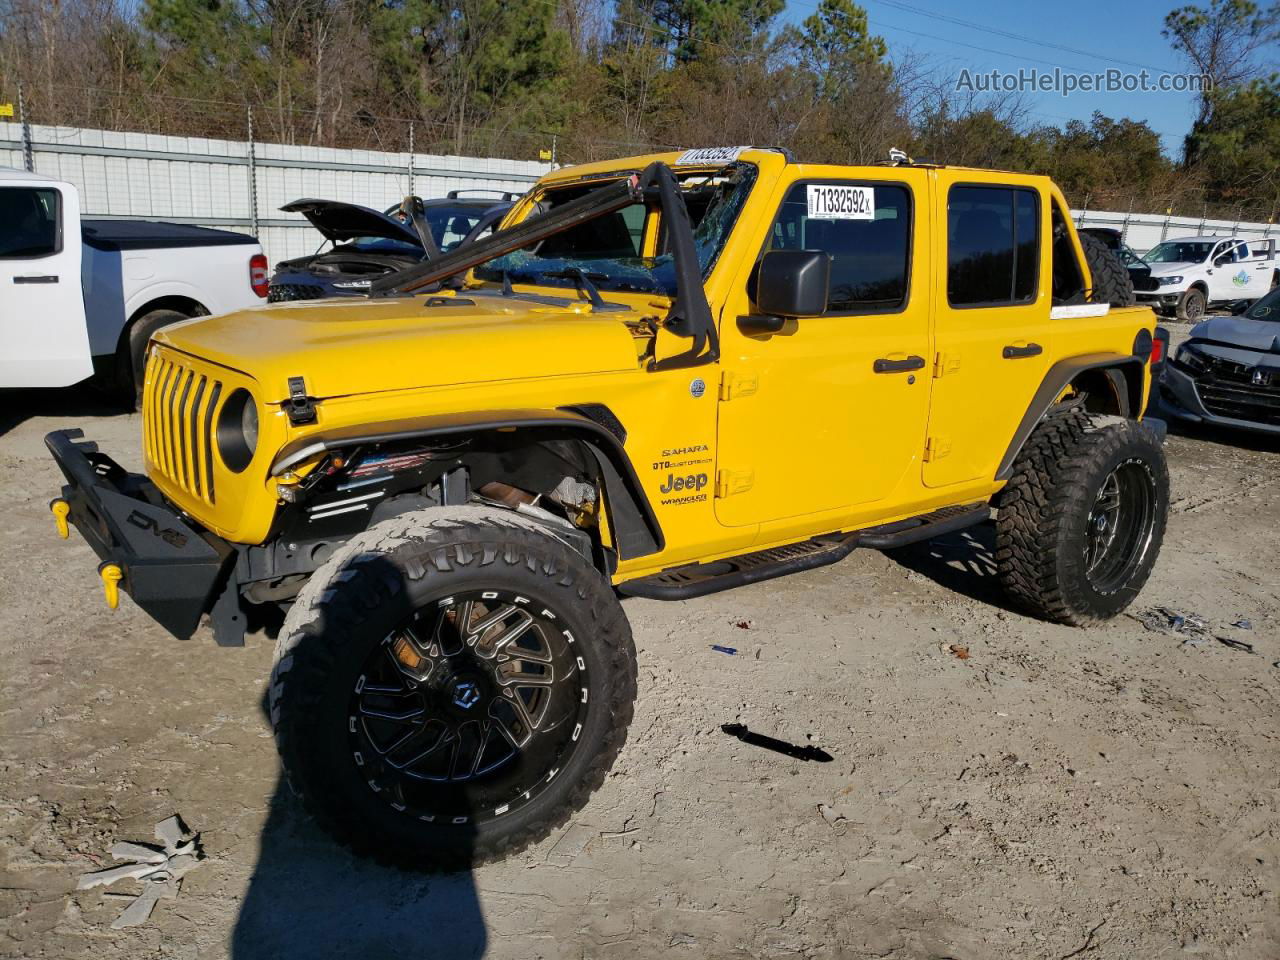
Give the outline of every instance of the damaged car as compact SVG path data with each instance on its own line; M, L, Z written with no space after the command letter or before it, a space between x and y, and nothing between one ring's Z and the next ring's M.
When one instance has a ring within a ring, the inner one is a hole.
M268 300L274 302L364 295L374 279L423 262L479 238L493 229L509 211L517 195L504 190L453 190L443 198L424 200L413 195L382 212L360 205L331 200L303 199L282 206L282 212L302 213L331 246L309 256L279 262L270 281Z
M1232 316L1212 317L1193 326L1189 337L1166 363L1159 384L1159 396L1166 413L1182 421L1210 424L1280 435L1280 288L1257 300L1234 303Z

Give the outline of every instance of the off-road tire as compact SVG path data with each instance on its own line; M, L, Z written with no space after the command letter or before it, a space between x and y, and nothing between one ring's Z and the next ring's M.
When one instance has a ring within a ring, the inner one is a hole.
M1034 616L1079 627L1114 617L1129 605L1147 581L1162 544L1169 501L1169 479L1163 448L1155 432L1136 421L1113 416L1093 415L1074 409L1048 416L1032 434L1016 460L1010 480L997 498L996 559L999 579L1010 598ZM1120 467L1150 482L1152 518L1141 553L1135 553L1132 567L1121 569L1122 580L1105 591L1098 589L1086 572L1087 528L1103 484Z
M1129 270L1110 248L1101 240L1089 234L1078 234L1088 268L1093 280L1093 286L1090 303L1106 303L1116 307L1133 306L1137 302Z
M1205 318L1207 307L1207 299L1203 291L1197 288L1190 288L1180 296L1176 306L1176 316L1179 321L1191 323L1196 323Z
M140 408L145 376L146 350L152 336L160 329L191 318L188 314L168 309L157 309L144 314L132 323L117 357L116 366L116 389L119 399L130 409Z
M608 582L548 528L508 510L478 506L423 509L386 520L347 542L312 576L289 613L279 637L268 697L271 722L289 785L320 826L341 843L384 864L417 870L457 870L512 855L563 825L600 786L623 745L632 716L636 685L636 657L629 625ZM428 823L398 811L372 790L354 761L347 739L350 690L368 654L383 642L401 614L461 590L502 587L555 607L573 633L587 691L581 736L562 767L534 798L506 815L460 827L445 822Z

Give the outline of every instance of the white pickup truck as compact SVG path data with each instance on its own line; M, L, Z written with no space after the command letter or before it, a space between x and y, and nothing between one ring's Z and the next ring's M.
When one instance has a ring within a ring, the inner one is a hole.
M72 184L9 168L0 168L0 387L66 387L100 372L130 398L134 396L147 343L158 328L192 317L227 312L263 304L268 288L268 263L256 239L242 234L166 222L81 219L78 191Z
M1140 303L1148 303L1163 315L1175 314L1180 321L1198 322L1211 304L1258 299L1280 284L1280 259L1275 238L1254 238L1207 236L1195 236L1164 241L1143 255L1143 260L1152 267L1150 277L1135 279L1135 292Z

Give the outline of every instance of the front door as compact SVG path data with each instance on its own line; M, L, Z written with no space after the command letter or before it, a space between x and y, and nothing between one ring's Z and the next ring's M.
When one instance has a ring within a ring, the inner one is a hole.
M721 318L722 351L715 510L720 523L737 526L798 517L881 501L912 475L921 445L928 406L929 308L928 179L924 170L896 170L884 180L850 179L847 168L801 168L803 178L782 185L773 201L774 217L762 249L823 250L832 256L828 308L825 315L788 321L780 334L747 335L738 327L737 316L752 313L751 278L744 273Z
M72 188L34 181L29 185L0 186L0 344L0 387L66 386L87 378L93 372L81 288L81 252L78 199Z
M1009 442L1046 373L1052 352L1046 321L1051 293L1045 224L1049 217L1041 194L1035 187L963 182L963 173L938 170L937 219L946 229L944 258L937 273L935 378L922 477L931 489L994 476Z
M1208 276L1209 299L1213 301L1228 301L1260 297L1270 289L1270 277L1254 269L1256 264L1248 263L1249 251L1245 243L1225 242L1214 253Z

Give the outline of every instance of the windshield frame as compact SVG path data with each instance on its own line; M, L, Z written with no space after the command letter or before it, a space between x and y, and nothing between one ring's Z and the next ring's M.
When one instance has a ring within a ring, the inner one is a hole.
M643 249L649 237L660 238L664 235L660 206L653 199L644 202L645 216L641 230L641 256L633 258L552 257L545 260L547 270L522 271L515 263L504 269L493 265L522 255L528 258L521 266L540 259L536 253L519 250L485 262L472 269L468 285L504 283L504 272L513 284L561 290L576 288L578 281L570 274L580 269L601 292L660 296L673 300L678 294L673 252L669 250L646 258ZM711 246L706 251L706 259L699 255L699 266L703 283L707 281L719 260L759 180L759 167L754 163L739 160L715 169L672 169L684 196L686 187L693 188L720 179L739 177ZM591 189L636 175L635 170L620 170L572 181L549 184L532 197L528 216L536 213L547 196L557 191ZM708 217L727 205L712 199L694 231L695 246L701 247L699 229L713 221ZM617 264L616 276L609 276L608 264ZM665 274L670 269L671 280L654 275L659 271ZM646 278L652 286L639 286L640 278Z

